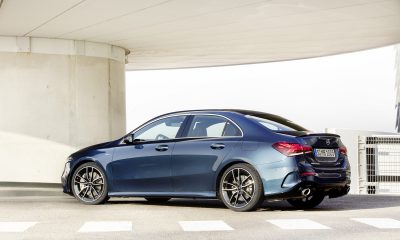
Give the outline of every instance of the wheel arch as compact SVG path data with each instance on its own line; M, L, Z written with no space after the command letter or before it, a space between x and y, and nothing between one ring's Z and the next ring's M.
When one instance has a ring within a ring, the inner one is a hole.
M249 162L243 159L234 159L228 162L219 169L215 182L215 189L217 198L219 198L219 184L222 177L222 176L227 169L232 166L236 164L242 163L246 164L250 164L251 165Z
M80 166L86 163L91 162L96 163L96 161L94 159L90 158L85 158L80 160L79 159L78 163L76 163L73 167L72 169L71 167L70 173L68 179L68 188L72 194L72 178L76 169Z

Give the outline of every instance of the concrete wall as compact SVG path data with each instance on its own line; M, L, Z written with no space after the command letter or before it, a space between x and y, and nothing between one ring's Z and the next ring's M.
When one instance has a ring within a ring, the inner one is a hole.
M106 57L77 55L22 52L4 52L0 53L0 181L23 182L36 182L59 183L64 164L68 155L79 148L122 136L125 132L125 62Z
M359 156L358 147L359 141L358 137L361 136L385 135L392 135L396 133L379 132L367 131L356 130L344 129L326 128L326 132L340 135L342 141L347 148L348 152L348 157L350 162L351 170L351 185L350 194L360 194L359 187L359 179L360 174L359 171Z

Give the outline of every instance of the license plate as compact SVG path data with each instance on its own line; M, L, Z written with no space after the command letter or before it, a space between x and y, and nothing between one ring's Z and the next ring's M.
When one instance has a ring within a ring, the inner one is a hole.
M316 157L329 158L335 158L335 150L333 149L315 149L315 155Z

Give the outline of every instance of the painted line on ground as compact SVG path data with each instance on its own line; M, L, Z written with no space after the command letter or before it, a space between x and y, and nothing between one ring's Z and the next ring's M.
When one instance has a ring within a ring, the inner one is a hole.
M179 223L183 231L197 231L195 232L202 231L229 231L234 230L234 229L223 221L221 220L216 220L212 221L179 221Z
M31 227L35 225L38 222L0 222L0 232L3 233L8 233L23 232L27 230Z
M83 233L94 232L115 232L132 231L132 222L128 221L91 221L89 222L85 222L78 231L79 232Z
M273 220L268 220L266 221L282 229L287 230L299 230L303 229L308 230L327 229L331 229L328 227L317 222L307 219L275 219Z
M369 225L380 229L396 229L400 228L400 221L390 218L352 218L352 220Z

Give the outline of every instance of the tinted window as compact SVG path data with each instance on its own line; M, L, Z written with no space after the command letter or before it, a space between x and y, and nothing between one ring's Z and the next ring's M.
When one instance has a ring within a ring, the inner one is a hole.
M246 117L247 117L259 123L265 127L273 131L307 131L306 129L294 123L289 120L279 117L275 116L274 118L269 118L261 116L246 115Z
M139 130L134 134L134 138L137 139L149 141L152 140L164 140L176 138L176 136L185 118L185 116L178 116L174 117L171 117L159 120L152 123L144 127Z
M214 116L203 116L199 115L194 117L190 126L188 134L188 137L210 137L233 136L241 136L240 130L232 123L228 120L222 117Z
M238 127L237 127L232 123L233 122L227 121L225 126L225 130L224 131L223 136L241 136L241 132Z

